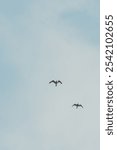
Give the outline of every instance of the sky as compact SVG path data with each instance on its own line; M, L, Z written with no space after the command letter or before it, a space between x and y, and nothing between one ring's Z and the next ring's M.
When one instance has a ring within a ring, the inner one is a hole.
M9 0L0 1L0 150L58 150L99 150L99 88L99 8L99 0L42 0ZM56 87L52 84L48 84L52 79L56 80L60 80L64 83ZM83 105L84 108L76 109L72 107L73 104L78 102Z

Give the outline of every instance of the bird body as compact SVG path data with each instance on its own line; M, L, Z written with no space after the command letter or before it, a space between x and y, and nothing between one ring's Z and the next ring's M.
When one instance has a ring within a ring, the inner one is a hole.
M82 108L84 107L80 104L73 104L72 107L75 106L77 107L75 108L82 107Z
M56 84L55 85L56 87L58 83L62 84L62 83L59 79L58 81L56 80L57 81L53 80L49 82L49 84L52 83Z

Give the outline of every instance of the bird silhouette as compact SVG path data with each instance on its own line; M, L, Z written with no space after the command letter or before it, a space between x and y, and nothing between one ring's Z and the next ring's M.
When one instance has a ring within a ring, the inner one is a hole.
M53 80L49 82L49 84L52 83L56 84L55 85L56 87L58 83L62 84L62 83L59 79L58 81L56 80L57 81Z
M78 104L73 104L72 107L75 106L76 106L76 108L80 107L84 108L83 107L82 105L77 103Z

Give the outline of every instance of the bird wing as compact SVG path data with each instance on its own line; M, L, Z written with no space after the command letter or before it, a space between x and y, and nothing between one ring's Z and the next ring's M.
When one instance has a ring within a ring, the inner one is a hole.
M77 105L75 104L73 104L72 107Z
M83 109L83 106L82 105L78 105L81 106Z
M48 83L53 83L51 82L55 83L55 81L53 80Z
M59 80L58 79L58 83L62 83L61 84L63 83Z

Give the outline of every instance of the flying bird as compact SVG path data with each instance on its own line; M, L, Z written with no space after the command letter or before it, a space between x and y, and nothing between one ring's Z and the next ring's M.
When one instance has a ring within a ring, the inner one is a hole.
M82 107L82 108L84 107L80 104L73 104L72 107L75 106L77 107L75 108Z
M62 84L63 83L59 80L57 81L53 80L49 82L49 84L52 83L56 84L55 85L56 87L58 83Z

